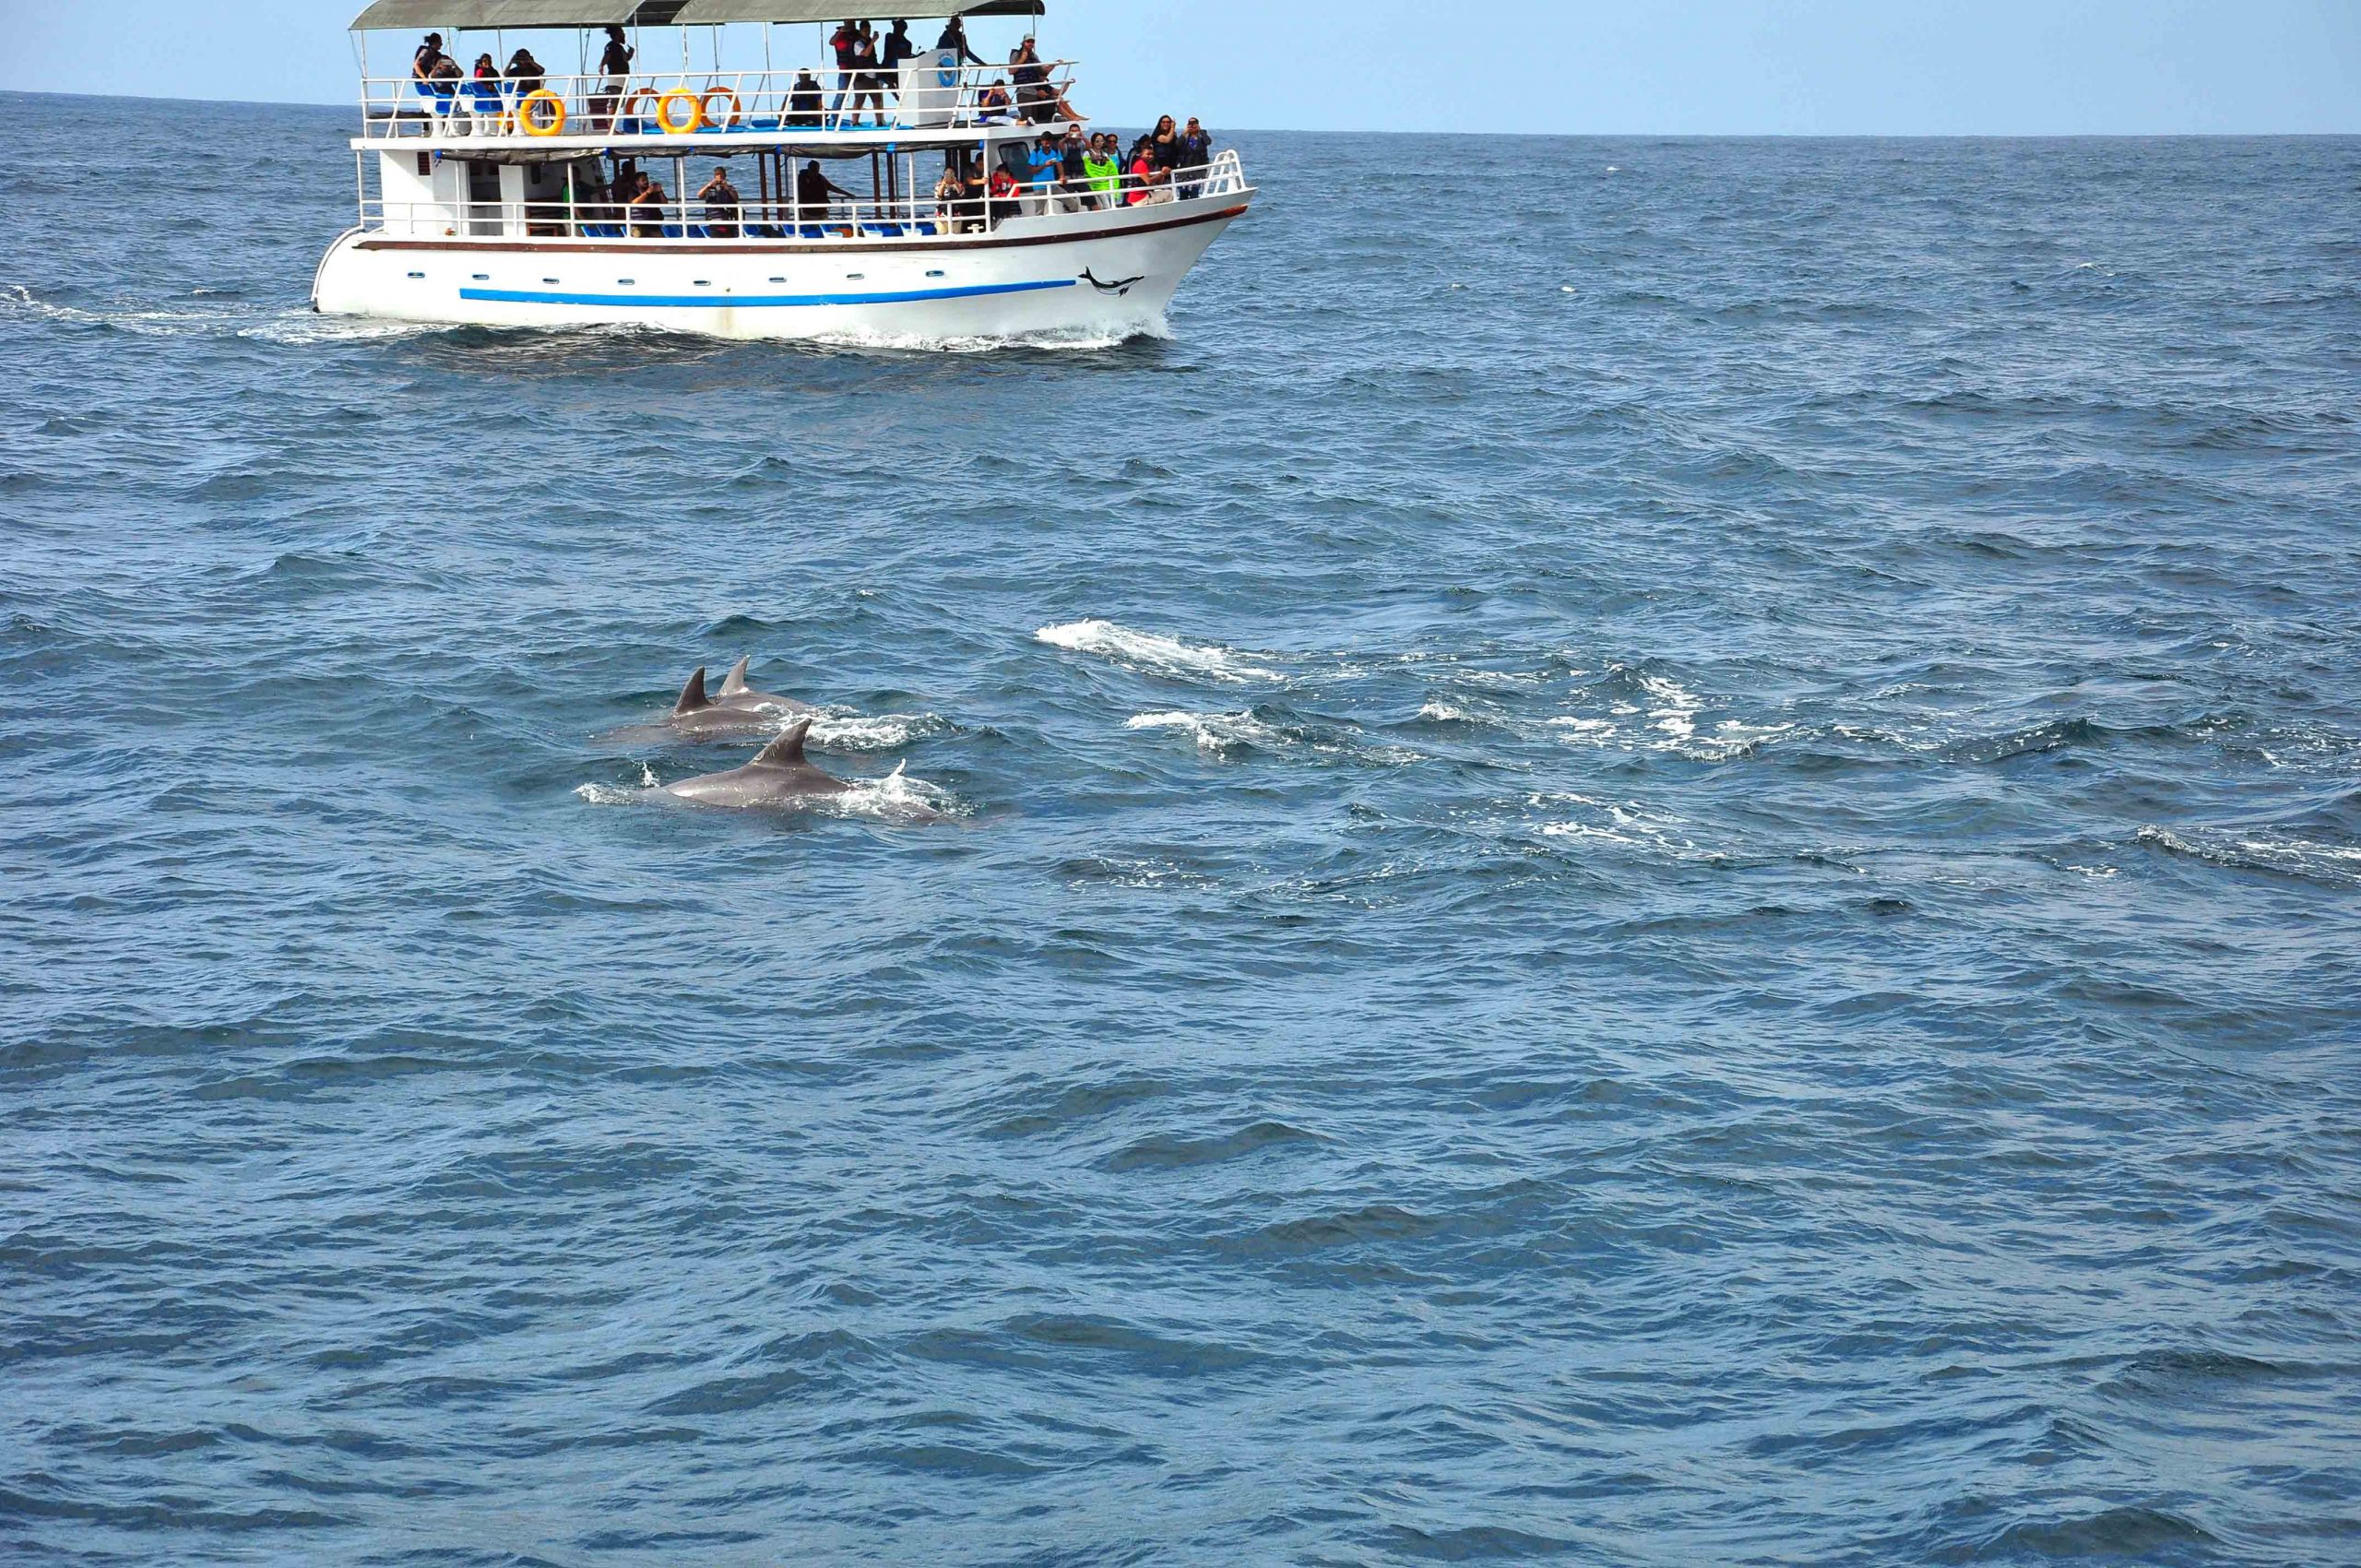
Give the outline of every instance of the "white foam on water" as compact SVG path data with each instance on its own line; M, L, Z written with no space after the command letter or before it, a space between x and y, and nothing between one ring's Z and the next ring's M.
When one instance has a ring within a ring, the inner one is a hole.
M1537 830L1544 837L1596 841L1643 849L1676 859L1698 859L1708 853L1680 831L1684 824L1676 815L1633 802L1616 801L1571 792L1531 794L1526 805L1551 817L1538 825Z
M449 325L325 315L304 311L289 313L285 316L237 328L235 336L286 346L307 346L319 343L364 342L399 339L450 332L458 329Z
M908 777L905 764L897 764L892 774L883 778L848 781L849 787L841 794L810 797L810 808L819 814L908 823L967 815L970 810L951 792L927 781Z
M1279 679L1278 672L1250 663L1235 650L1217 645L1196 645L1157 634L1136 631L1099 618L1042 627L1035 634L1038 641L1070 651L1092 653L1160 674L1186 677L1209 677L1231 683Z
M919 740L949 732L955 727L947 720L933 713L863 715L845 711L825 710L813 716L808 742L825 750L858 753L898 750ZM800 715L782 715L781 729L789 728Z
M1637 676L1637 684L1656 700L1657 706L1649 711L1650 723L1657 730L1679 742L1686 742L1695 733L1695 718L1703 707L1703 699L1670 680L1655 675L1643 673Z
M2152 825L2141 827L2134 836L2138 843L2225 868L2262 871L2308 877L2345 885L2361 885L2361 845L2324 843L2317 840L2253 830L2211 830L2191 828L2178 832Z
M1468 709L1440 700L1430 700L1421 707L1417 715L1418 719L1424 722L1478 724L1485 722L1482 717Z
M1066 328L1006 334L938 335L884 332L858 329L815 335L810 341L831 348L860 351L978 354L1020 350L1041 350L1063 351L1095 351L1116 348L1136 338L1169 339L1169 327L1160 319L1111 330Z
M1177 730L1189 732L1201 754L1230 757L1252 746L1271 750L1285 742L1280 732L1248 713L1197 713L1177 710L1138 714L1126 720L1125 729L1134 731Z

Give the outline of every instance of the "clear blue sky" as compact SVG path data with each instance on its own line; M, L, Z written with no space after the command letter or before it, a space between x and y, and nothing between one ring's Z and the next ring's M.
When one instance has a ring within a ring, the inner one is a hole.
M1112 123L1131 124L1161 110L1202 114L1216 127L1694 134L1976 134L2361 132L2361 0L1502 0L1491 5L1329 0L1050 0L1043 49L1086 62L1083 109ZM11 41L0 55L0 88L269 101L347 101L354 74L344 29L360 0L0 0ZM981 51L999 58L1020 29L1005 19L975 25ZM813 29L777 30L777 57L819 54ZM760 62L759 32L737 28L725 52L735 63ZM386 36L376 58L399 68L409 42ZM571 69L571 42L540 53L552 68Z

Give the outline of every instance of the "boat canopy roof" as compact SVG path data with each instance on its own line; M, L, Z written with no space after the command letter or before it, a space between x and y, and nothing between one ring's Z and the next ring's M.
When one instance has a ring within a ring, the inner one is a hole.
M433 29L471 30L588 27L612 25L661 27L739 22L799 23L829 21L862 13L862 6L848 0L374 0L350 24L352 30ZM1042 15L1044 0L907 0L872 15L927 19L954 16Z

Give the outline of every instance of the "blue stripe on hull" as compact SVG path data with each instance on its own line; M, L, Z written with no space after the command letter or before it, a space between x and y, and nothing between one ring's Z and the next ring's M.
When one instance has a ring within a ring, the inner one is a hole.
M469 288L461 288L459 297L467 301L625 307L732 308L840 306L908 303L1062 289L1077 286L1075 279L884 292L800 295L740 295L706 293L694 295L606 294Z

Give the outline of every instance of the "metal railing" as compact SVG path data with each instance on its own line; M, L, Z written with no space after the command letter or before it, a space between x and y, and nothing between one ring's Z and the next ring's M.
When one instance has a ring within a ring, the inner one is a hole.
M719 203L695 198L618 203L604 194L586 193L564 201L386 202L374 197L362 203L361 224L365 231L402 235L663 241L758 240L789 241L914 240L989 232L1013 219L1107 212L1246 193L1250 188L1235 150L1225 150L1206 164L1143 178L1126 173L1091 182L1036 181L1000 196L932 192L889 198L834 198L822 205L783 197Z
M412 77L363 78L361 90L365 137L373 140L414 137L630 137L726 133L965 128L994 125L1066 123L1072 119L1073 61L1043 62L1038 84L1013 84L1008 66L966 66L931 52L891 73L754 71L422 80Z

